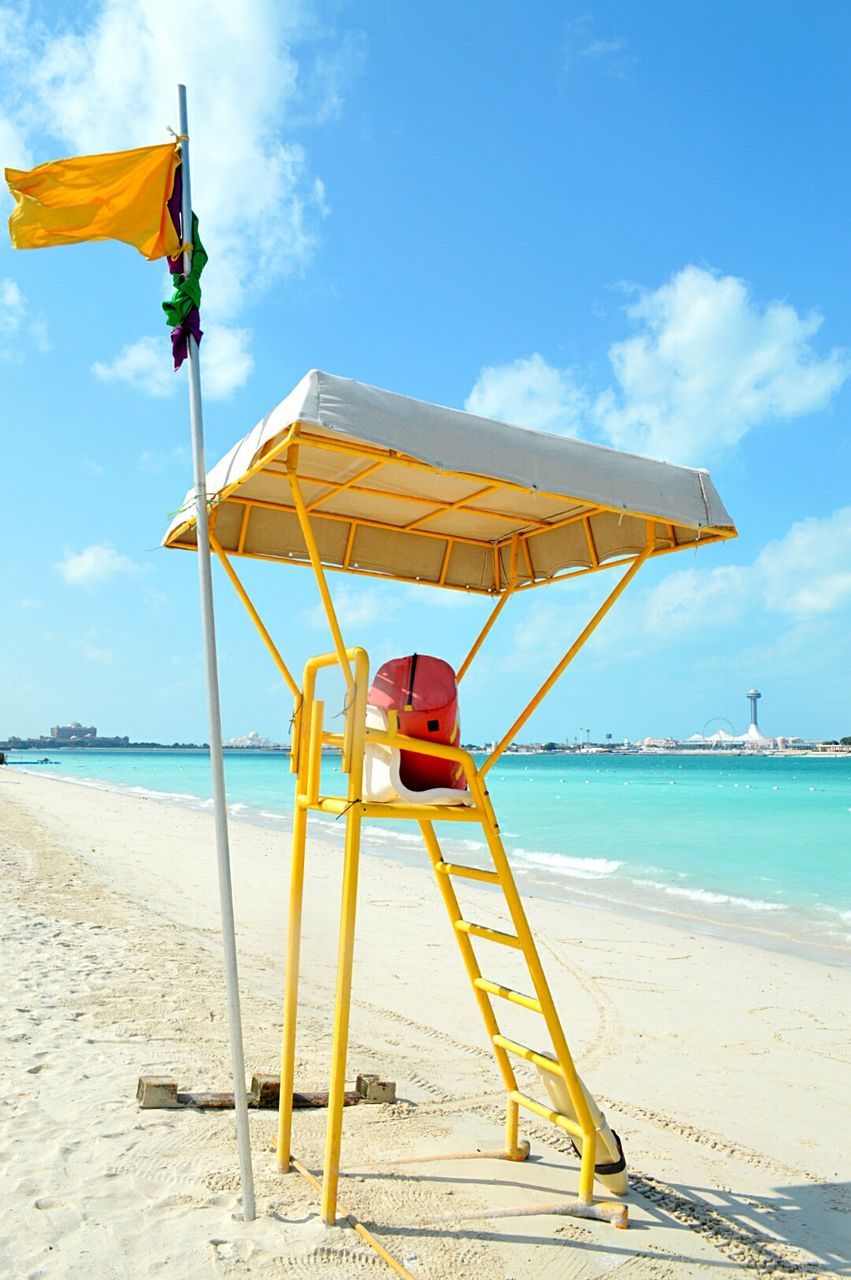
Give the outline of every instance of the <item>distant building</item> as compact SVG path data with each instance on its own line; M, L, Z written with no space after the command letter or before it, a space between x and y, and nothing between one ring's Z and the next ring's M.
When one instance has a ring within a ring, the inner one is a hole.
M231 748L258 749L277 749L280 745L261 735L256 731L249 731L247 734L229 739L222 744L226 747Z
M83 726L77 722L70 723L72 724L52 726L50 732L51 739L58 741L74 741L97 738L97 729L93 726Z

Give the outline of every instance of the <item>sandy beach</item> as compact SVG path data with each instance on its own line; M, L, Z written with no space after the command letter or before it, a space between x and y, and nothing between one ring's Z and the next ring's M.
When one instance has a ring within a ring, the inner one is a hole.
M850 1273L848 1057L851 979L837 956L818 961L699 932L685 919L674 925L534 898L526 906L578 1066L623 1140L631 1171L630 1231L564 1217L465 1219L488 1205L520 1207L576 1193L577 1158L544 1122L521 1122L533 1154L523 1165L482 1160L380 1165L384 1162L501 1145L503 1106L499 1078L424 854L422 869L367 855L363 861L348 1073L374 1071L397 1082L396 1104L346 1110L341 1199L415 1277L574 1280L606 1275L640 1280L736 1274L824 1276ZM298 1175L278 1176L271 1146L275 1113L250 1113L258 1214L253 1224L242 1221L233 1113L140 1111L134 1094L140 1074L173 1076L182 1090L228 1089L229 1066L211 817L164 802L48 779L8 768L0 770L0 842L5 900L2 918L4 1087L0 1136L0 1277L38 1278L305 1276L343 1278L392 1274L348 1227L324 1228L314 1193ZM277 1073L289 849L275 831L235 821L231 833L247 1071ZM339 849L317 837L310 852L297 1083L302 1090L327 1087L340 865ZM296 1113L294 1150L311 1169L321 1166L324 1112ZM473 892L477 920L499 927L496 897Z

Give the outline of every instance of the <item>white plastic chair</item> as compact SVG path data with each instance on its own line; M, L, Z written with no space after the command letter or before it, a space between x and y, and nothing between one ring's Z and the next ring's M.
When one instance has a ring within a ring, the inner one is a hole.
M399 749L380 744L367 742L364 757L364 799L377 803L392 803L398 801L413 804L444 805L448 806L469 805L473 803L469 790L439 787L418 791L411 790L403 783L400 775L401 753ZM366 728L387 731L389 723L387 713L379 707L367 706L366 717Z

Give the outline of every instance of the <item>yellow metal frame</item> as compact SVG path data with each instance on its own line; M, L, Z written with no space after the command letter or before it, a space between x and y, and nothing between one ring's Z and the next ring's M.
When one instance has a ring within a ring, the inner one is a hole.
M319 435L309 423L296 422L242 475L211 499L211 519L222 502L236 504L244 510L235 554L258 560L314 567L315 542L309 517L350 525L341 563L325 563L324 569L386 580L388 574L351 564L353 548L359 529L370 529L442 542L445 547L440 575L433 584L445 589L492 596L529 590L543 585L633 563L632 553L601 561L590 521L602 513L644 521L653 533L651 556L666 555L696 543L707 544L737 536L734 528L674 523L647 513L605 504L566 499L565 495L543 490L534 491L536 499L559 503L575 501L575 510L555 519L516 516L480 503L497 494L530 496L530 490L510 481L446 469L440 471L440 477L479 484L474 492L456 501L376 487L382 467L402 468L416 474L438 474L433 466L408 455L362 442ZM307 555L288 553L286 557L253 551L245 546L253 511L270 510L296 514L307 544ZM589 564L546 574L535 565L536 539L571 524L581 524ZM345 491L381 500L389 510L400 503L423 507L423 514L405 524L325 511L323 506ZM494 586L469 583L463 586L444 581L455 545L474 546L494 557ZM436 531L428 523L449 513L483 516L517 526L502 536L490 539ZM298 457L301 446L365 464L354 476L335 482L298 468ZM263 473L288 481L294 504L241 495L240 490ZM192 549L180 540L196 523L192 514L171 532L168 545ZM299 493L303 485L317 486L320 490L306 503ZM515 566L507 578L501 573L503 554L510 556ZM693 532L695 541L678 542L676 528ZM394 580L420 584L421 578L399 574Z
M215 505L212 511L210 544L295 701L291 758L295 787L281 1055L281 1078L277 1157L280 1172L295 1168L320 1185L292 1156L292 1111L308 813L334 814L344 820L345 830L336 984L321 1209L326 1224L336 1221L362 821L366 818L416 821L507 1093L504 1158L521 1160L529 1151L517 1134L521 1108L547 1120L581 1143L578 1197L584 1212L592 1212L599 1113L595 1115L572 1058L504 848L485 777L650 556L677 549L674 529L646 515L646 542L641 552L612 561L625 570L580 634L480 766L464 749L414 740L399 732L394 721L385 731L365 727L370 663L365 649L346 646L326 578L326 567L347 569L352 533L342 566L324 566L312 524L324 500L343 489L358 486L390 459L375 448L308 436L297 424L253 469L280 468L287 479L306 550L306 561L314 573L332 641L332 651L307 660L300 685L293 677L215 534ZM455 762L462 771L473 803L464 806L372 802L362 798L363 757L369 744L425 754ZM518 591L539 584L531 551L535 535L554 526L540 521L542 527L490 544L497 568L498 600L458 670L459 681L465 676L509 600ZM305 501L297 462L301 443L338 453L358 455L366 464L357 475ZM456 879L492 884L503 891L513 931L507 933L464 918L455 887ZM474 945L480 939L523 953L533 993L518 992L482 974ZM446 861L435 830L435 822L480 824L490 858L487 866L462 865ZM575 1115L575 1120L532 1098L519 1089L511 1059L518 1057L563 1080ZM494 1004L498 999L542 1016L553 1052L540 1052L502 1033ZM329 732L324 725L324 704L315 697L318 673L327 668L338 668L347 686L343 732ZM339 748L347 784L343 795L324 794L321 784L322 747ZM601 569L587 511L568 519L582 521L593 566L555 577L576 576ZM243 554L251 506L270 505L246 500L246 514L235 554ZM439 536L422 527L431 517L426 513L407 528L422 536ZM486 498L496 486L484 477L475 499ZM393 456L392 463L431 470L415 460ZM706 530L705 542L732 535L724 530ZM432 503L434 515L463 504ZM509 573L500 573L502 548L508 551ZM521 564L528 581L520 585Z

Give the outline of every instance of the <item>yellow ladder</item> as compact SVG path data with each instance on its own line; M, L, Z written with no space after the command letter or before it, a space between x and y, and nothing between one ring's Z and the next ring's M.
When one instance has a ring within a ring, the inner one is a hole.
M629 1187L621 1144L578 1075L558 1015L507 856L487 789L478 775L474 789L482 827L494 869L446 862L431 821L421 820L419 824L446 910L507 1092L506 1154L509 1159L523 1160L529 1147L518 1142L519 1111L521 1107L567 1132L581 1156L579 1200L591 1203L595 1175L615 1194L623 1194ZM453 882L457 877L500 887L515 931L511 934L464 918ZM522 952L535 995L524 994L482 974L472 940L480 939ZM494 997L542 1016L554 1051L537 1051L502 1034L494 1008ZM555 1107L547 1107L519 1089L511 1059L512 1055L536 1065Z

